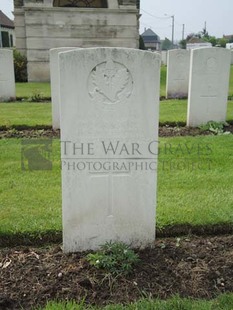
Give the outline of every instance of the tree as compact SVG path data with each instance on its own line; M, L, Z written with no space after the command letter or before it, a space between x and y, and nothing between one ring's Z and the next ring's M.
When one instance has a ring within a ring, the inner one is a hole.
M207 28L203 28L203 29L200 33L201 38L208 40L210 37L206 29Z
M182 49L186 49L187 42L184 38L184 40L181 40L179 43L179 44Z
M20 52L15 49L13 50L14 62L14 66L15 78L16 82L27 82L27 60L26 56L22 55Z
M224 47L225 48L226 47L226 43L228 43L228 40L224 38L219 38L221 39L217 39L217 45L221 46L219 47Z
M215 36L210 36L208 40L208 42L209 42L213 45L211 46L216 46L217 42L217 40Z
M167 38L165 38L165 39L162 43L161 49L163 50L167 50L172 49L173 46L171 41Z
M143 50L147 49L145 47L144 41L142 36L140 34L139 39L139 49Z

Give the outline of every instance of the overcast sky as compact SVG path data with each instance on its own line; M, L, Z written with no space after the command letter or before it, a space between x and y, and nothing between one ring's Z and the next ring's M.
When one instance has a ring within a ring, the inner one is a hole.
M150 28L162 38L167 37L171 40L172 32L172 18L164 15L174 15L174 27L175 39L179 41L182 37L182 25L185 24L185 37L192 32L199 32L204 28L205 22L209 34L218 37L222 37L223 34L228 35L233 34L233 0L141 0L141 13L142 15L140 19L140 33L143 33L145 27ZM13 20L13 16L10 12L13 11L13 0L0 0L0 9L9 17Z
M167 37L171 40L172 32L172 18L166 18L165 14L170 15L174 15L174 27L175 39L181 40L182 36L182 25L185 24L185 37L192 32L196 33L203 29L206 21L206 27L209 34L218 37L222 37L223 34L228 35L233 34L233 0L141 0L141 6L140 33L142 33L145 27L150 28L162 38Z

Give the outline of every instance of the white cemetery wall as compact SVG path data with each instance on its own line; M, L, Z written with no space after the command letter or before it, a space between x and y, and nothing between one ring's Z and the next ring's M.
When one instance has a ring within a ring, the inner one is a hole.
M61 114L62 195L63 213L63 246L65 252L81 251L91 249L96 249L107 241L122 241L134 247L153 245L155 237L155 223L157 160L160 78L160 54L131 49L113 48L87 48L58 54L60 64Z
M168 53L167 69L166 92L166 98L184 98L188 96L189 77L190 61L190 51L189 51L182 49L178 49L176 50L169 50Z
M188 102L187 125L190 126L198 126L206 123L209 121L221 122L226 120L227 102L229 85L230 65L231 51L223 48L201 48L192 50L191 55L190 81Z

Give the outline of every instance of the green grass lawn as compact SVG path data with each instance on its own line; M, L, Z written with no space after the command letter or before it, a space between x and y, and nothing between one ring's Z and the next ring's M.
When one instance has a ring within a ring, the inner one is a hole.
M44 125L51 125L52 124L51 105L50 103L39 103L25 102L21 103L0 103L0 126L5 126L10 127L13 125L25 125L29 126Z
M167 225L182 224L203 225L221 223L233 223L233 190L232 186L233 172L233 155L232 151L233 135L211 136L164 138L160 139L160 148L158 178L157 228L161 228ZM61 230L61 183L60 160L60 147L58 138L53 140L53 171L21 171L21 139L1 139L0 144L0 179L3 180L0 190L0 234L7 234L25 232L37 233L53 230ZM207 164L211 161L210 168ZM199 157L198 152L203 153Z
M160 139L160 149L158 179L158 194L157 223L158 227L176 224L188 224L198 225L215 224L223 222L228 222L233 223L233 190L232 186L233 172L233 155L232 151L233 135L228 136L182 137Z
M49 302L45 308L39 310L97 310L101 309L108 310L233 310L233 294L224 294L213 300L208 301L204 300L194 300L186 298L182 299L182 298L176 296L172 298L165 301L159 300L144 299L135 303L123 306L124 305L111 305L103 307L102 308L98 307L86 306L83 302L82 304L78 304L74 302L62 303Z
M166 77L167 67L163 65L164 66L161 66L160 84L160 96L164 96L162 97L166 96Z
M37 103L26 102L22 103L0 103L0 126L5 126L9 127L15 125L24 125L31 126L42 125L51 126L52 122L51 111L51 103ZM187 100L165 100L160 103L160 124L173 123L185 123L187 115ZM229 121L233 121L233 101L229 101L228 103L227 120Z
M159 120L161 124L172 123L186 123L187 115L187 100L165 100L160 102L160 115ZM232 121L233 119L233 101L228 101L227 114L227 121Z
M31 82L29 83L16 83L16 96L22 98L28 98L38 96L44 97L46 98L51 96L50 83L42 82Z
M52 171L21 171L21 139L5 139L0 141L0 177L3 181L0 190L0 229L1 233L8 232L15 232L36 231L40 232L48 230L61 230L61 209L60 166L59 140L54 140L53 146L53 167Z

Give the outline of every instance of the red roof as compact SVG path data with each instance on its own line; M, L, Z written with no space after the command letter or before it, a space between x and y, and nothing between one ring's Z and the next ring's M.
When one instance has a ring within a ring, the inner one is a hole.
M14 22L10 19L0 10L0 25L3 27L10 28L14 28Z

